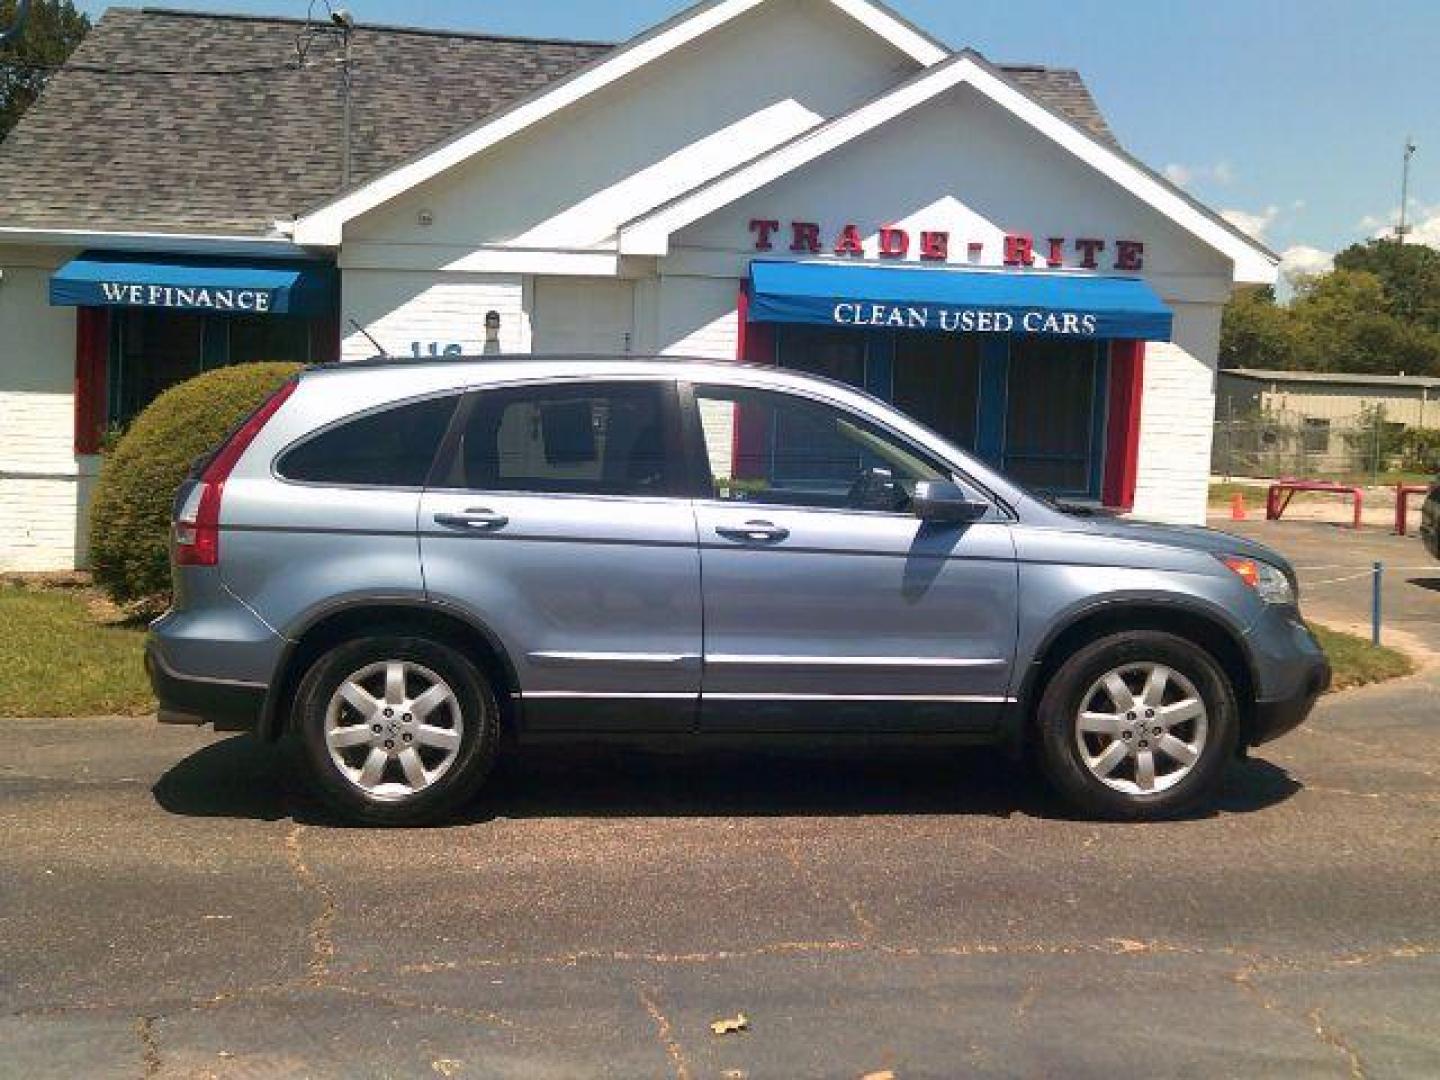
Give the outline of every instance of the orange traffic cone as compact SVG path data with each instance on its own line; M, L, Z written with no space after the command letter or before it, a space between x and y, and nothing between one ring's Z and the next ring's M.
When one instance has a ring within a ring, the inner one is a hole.
M1247 511L1243 495L1237 492L1232 495L1231 515L1231 519L1235 521L1242 521L1247 520Z

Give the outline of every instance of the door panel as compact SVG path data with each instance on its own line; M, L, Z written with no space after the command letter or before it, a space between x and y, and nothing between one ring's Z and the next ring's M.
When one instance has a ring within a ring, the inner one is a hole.
M693 514L687 501L433 491L423 496L420 517L423 568L429 597L473 613L500 639L512 660L522 692L527 728L569 730L691 730L700 674L701 628L698 558ZM435 519L474 516L476 511L486 511L503 526L444 525Z
M994 727L1008 692L1016 631L1017 571L1008 524L997 519L964 526L926 524L906 512L879 512L862 507L874 493L853 477L883 469L894 489L885 498L907 500L914 481L938 476L910 447L886 448L887 435L866 421L830 406L769 392L711 390L696 388L697 405L712 418L727 403L736 429L731 456L710 460L716 499L696 503L705 613L702 730L979 730Z
M428 595L473 613L499 638L517 671L527 728L536 730L687 731L694 727L700 675L701 623L699 564L693 513L678 478L678 426L670 383L572 383L481 392L468 403L445 480L422 497L420 516L422 562Z
M900 516L770 508L747 510L702 503L695 512L701 537L705 611L704 728L826 728L839 725L839 705L872 705L871 709L851 709L850 722L883 727L966 729L991 727L1008 690L1015 634L1017 575L1008 525L988 523L938 527ZM760 519L788 533L778 541L733 540L717 531L741 528ZM934 698L923 711L904 701L909 717L879 708L890 699ZM780 709L755 710L755 701L779 698Z

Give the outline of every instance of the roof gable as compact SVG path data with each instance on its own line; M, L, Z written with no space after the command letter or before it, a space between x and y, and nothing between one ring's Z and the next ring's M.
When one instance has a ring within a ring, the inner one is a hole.
M771 0L706 0L635 38L573 74L537 92L387 172L298 217L292 232L297 243L321 246L339 246L344 223L383 204L627 76ZM923 66L939 64L948 54L947 49L874 0L825 0Z
M667 255L672 234L766 185L907 114L956 86L967 85L1070 153L1187 232L1233 261L1236 282L1270 283L1275 280L1278 257L1096 133L1084 129L1027 94L973 51L966 50L847 114L834 119L625 225L620 231L620 255Z

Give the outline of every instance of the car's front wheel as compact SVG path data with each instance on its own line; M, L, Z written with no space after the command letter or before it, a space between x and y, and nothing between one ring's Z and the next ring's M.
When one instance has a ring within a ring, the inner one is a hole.
M467 658L447 644L421 637L386 635L344 642L326 653L310 668L297 693L295 708L308 763L322 794L348 818L367 824L417 825L448 814L478 789L493 763L499 740L498 708L487 680Z
M1048 683L1039 705L1037 720L1042 766L1054 786L1078 809L1095 816L1135 820L1170 817L1192 808L1213 793L1234 753L1238 734L1238 710L1230 680L1207 651L1184 638L1160 632L1136 631L1112 635L1088 644L1066 660Z

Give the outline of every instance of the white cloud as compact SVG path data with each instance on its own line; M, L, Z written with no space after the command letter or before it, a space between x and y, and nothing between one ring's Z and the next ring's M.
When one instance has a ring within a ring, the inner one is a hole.
M1221 210L1221 216L1228 222L1248 235L1259 241L1264 242L1268 231L1278 218L1280 211L1278 206L1271 205L1258 212L1253 212L1236 209Z
M1189 165L1181 163L1171 163L1166 165L1162 171L1164 177L1177 186L1188 187L1195 183L1209 182L1221 186L1227 186L1233 183L1236 178L1235 170L1229 162L1223 160L1213 165Z
M1306 245L1295 245L1286 249L1281 255L1280 274L1293 287L1299 279L1319 274L1327 273L1333 269L1334 255L1321 249Z
M1194 175L1190 168L1178 163L1170 163L1164 167L1163 174L1168 181L1180 187L1188 186Z

